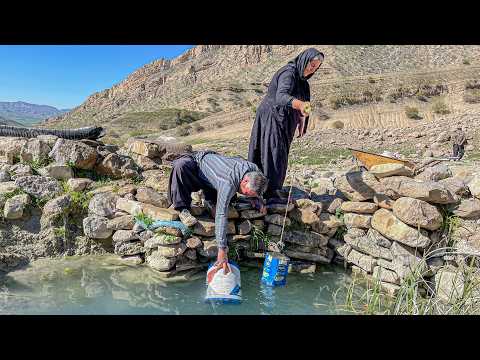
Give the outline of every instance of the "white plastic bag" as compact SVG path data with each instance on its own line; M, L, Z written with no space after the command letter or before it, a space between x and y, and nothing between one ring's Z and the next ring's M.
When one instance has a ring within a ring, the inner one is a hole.
M241 292L241 284L240 271L238 267L235 263L229 262L229 268L232 270L225 274L223 268L217 269L212 263L209 267L206 278L207 288L205 300L224 303L238 303L242 301Z

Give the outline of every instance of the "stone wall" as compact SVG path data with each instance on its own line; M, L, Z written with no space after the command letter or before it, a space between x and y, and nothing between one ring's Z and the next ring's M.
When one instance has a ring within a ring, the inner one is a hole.
M3 217L0 247L0 270L8 271L37 257L112 252L130 265L149 266L166 277L177 276L186 278L206 267L217 255L214 219L203 203L202 192L191 194L194 201L192 211L199 221L185 237L178 229L166 227L152 231L143 229L135 220L140 216L148 220L178 220L178 212L169 208L166 194L171 162L179 153L192 150L187 145L131 139L123 149L93 141L71 141L44 135L35 139L3 139L0 143L0 195ZM251 208L232 203L229 213L228 240L230 258L261 264L266 251L277 251L281 238L285 245L283 252L292 259L291 271L314 272L317 264L344 264L355 272L380 281L385 291L395 295L403 281L416 271L445 291L452 288L450 278L468 257L480 255L479 237L475 231L480 215L480 176L465 173L453 175L448 166L442 164L431 167L414 177L411 170L400 165L388 164L375 167L368 171L350 171L334 179L334 189L328 189L328 193L307 193L297 188L292 188L292 201L287 205L270 205L266 216ZM448 234L447 215L462 222L462 228L473 227L473 231ZM39 227L15 232L13 227L25 224L38 216ZM458 251L443 249L455 239ZM23 241L25 230L32 240ZM32 252L33 244L39 248Z

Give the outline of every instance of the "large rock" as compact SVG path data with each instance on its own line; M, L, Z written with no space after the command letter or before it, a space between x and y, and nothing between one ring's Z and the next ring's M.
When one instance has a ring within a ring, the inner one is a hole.
M192 233L202 236L208 237L215 236L215 223L213 220L203 219L199 219L197 223L195 225Z
M132 241L138 239L137 234L131 230L116 230L112 237L112 241L116 244L116 243L120 243ZM107 223L107 227L108 229L108 225Z
M32 169L29 165L20 163L19 163L10 167L9 171L10 173L11 179L14 180L20 177L33 175L33 173Z
M419 227L433 231L438 229L442 226L443 220L442 215L436 207L427 203L427 202L421 200L408 197L403 197L397 200L396 200L393 206L393 214L404 223L415 227Z
M393 215L393 213L385 209L380 209L372 216L371 226L376 230L389 239L397 241L412 247L424 248L430 244L430 240L427 233L423 230L418 231L418 230L410 227L402 222Z
M428 269L426 261L423 259L422 254L415 249L401 244L395 241L390 248L393 256L392 264L395 272L403 279L407 277L412 274L416 274L417 276L426 274L427 269Z
M372 276L375 278L384 282L400 285L400 277L393 271L379 266L375 266L373 272Z
M437 181L448 178L452 176L452 172L448 166L444 164L439 164L432 167L427 167L425 170L415 177L415 179L417 179L425 181Z
M15 180L15 184L25 192L34 197L39 198L52 198L57 196L61 194L63 190L59 182L55 179L48 177L38 176L32 175L34 176L28 176L20 177Z
M23 146L29 141L25 138L15 138L2 138L0 142L0 162L9 164L13 164L19 160Z
M136 192L136 198L139 202L150 204L162 208L168 208L169 205L167 196L147 187L139 187Z
M175 262L176 262L175 258L168 258L161 255L158 251L153 251L150 255L146 257L146 262L151 268L156 270L159 271L166 271L170 270L175 266Z
M284 215L286 211L287 213L293 210L295 206L293 203L290 203L286 204L269 204L266 206L268 213L275 214L282 214Z
M296 208L290 212L289 216L297 222L302 224L311 225L320 222L320 218L314 210L313 212L311 208Z
M356 265L368 273L372 273L374 268L377 264L376 260L372 257L368 255L366 255L353 249L348 253L347 260L348 262Z
M344 216L343 221L346 227L349 228L353 227L356 228L361 228L366 229L370 228L371 221L372 217L371 215L364 215L353 213L345 213Z
M115 254L123 256L131 256L144 253L146 251L145 250L140 241L133 241L129 242L123 242L115 243L115 245L114 250Z
M359 237L352 237L347 234L344 237L344 241L354 249L372 256L376 258L383 258L387 260L392 260L393 257L389 249L387 249L384 247L380 246L372 241L369 237L365 236Z
M119 198L118 196L112 193L101 193L94 195L90 201L88 206L89 214L109 218L113 218L116 212L116 204Z
M475 197L480 199L480 174L475 174L472 178L468 183L468 187L470 191L471 194Z
M186 246L191 249L196 249L202 247L203 245L202 241L199 238L195 237L190 237L190 238L186 240Z
M379 182L372 173L359 171L355 172L350 172L335 179L335 187L347 198L352 201L363 201L373 199L374 194L377 192L382 192L383 188Z
M142 211L141 203L136 201L126 199L122 198L118 198L117 202L116 203L116 209L119 210L123 211L131 215L135 216L141 213Z
M178 212L172 209L167 209L161 208L148 204L142 203L135 201L122 198L119 198L116 203L116 208L134 216L142 213L150 217L154 220L164 220L169 221L178 219Z
M154 220L162 220L169 221L178 220L178 212L172 209L170 209L160 208L149 204L145 204L141 203L141 211L146 215L150 217Z
M250 233L252 229L252 224L250 220L245 220L238 224L237 228L240 235L246 235Z
M385 248L390 249L392 245L392 241L388 239L381 234L376 230L372 228L370 228L367 233L366 235L369 239L373 243Z
M218 254L218 248L216 240L205 240L207 241L203 241L203 248L199 248L197 249L198 253L202 256L210 259L214 259L217 258Z
M143 171L148 170L153 170L158 169L161 167L162 161L161 159L153 159L140 155L134 153L130 153L130 156L135 162Z
M58 180L67 180L73 178L74 176L73 170L68 166L64 165L51 164L37 170L37 172L41 175L46 177L50 177L54 178Z
M285 222L285 226L290 226L291 222L289 218L281 215L279 214L273 214L269 215L266 215L265 218L265 222L276 225L283 226L284 221Z
M139 171L138 167L134 161L130 158L126 156L119 155L115 153L109 153L95 168L96 172L100 174L116 178L131 178L139 176Z
M183 242L179 243L170 245L159 245L157 251L161 256L170 257L175 257L180 255L184 253L187 248L185 244Z
M402 197L409 197L414 198L432 203L441 204L447 204L456 203L457 200L451 192L439 183L431 181L422 181L406 177L397 176L395 177L390 177L382 179L381 180L382 185L384 185L386 189L391 191L395 194L396 198Z
M461 197L463 196L467 196L469 191L467 186L465 182L461 179L454 177L448 177L450 178L443 179L438 182L445 187L447 189L453 194Z
M260 218L264 216L261 212L254 209L250 209L252 210L244 210L240 212L240 218L245 219L255 219Z
M143 184L147 187L149 187L159 192L164 193L168 192L169 175L172 168L164 166L159 170L153 170L145 171L141 174L144 178Z
M21 159L25 162L40 161L47 159L48 155L51 150L50 146L45 142L36 138L30 138L27 142L22 148L20 154Z
M11 178L9 172L5 170L0 170L0 183L11 181Z
M72 204L70 195L62 195L48 201L43 207L42 212L42 216L54 216L68 213Z
M327 253L328 254L324 255L315 254L288 249L284 250L285 255L291 258L296 259L311 261L319 263L330 264L333 258L334 254L332 250L328 248L326 249Z
M124 215L115 218L108 221L108 228L114 230L114 231L121 230L130 230L134 228L135 222L134 216L130 215Z
M462 298L464 294L465 282L465 278L463 273L461 269L456 268L452 267L446 267L438 270L435 276L435 286L436 294L443 302L448 303L453 303L457 301Z
M369 171L373 174L378 178L381 178L393 176L409 176L407 177L413 176L413 171L409 168L399 163L387 163L385 164L375 165L371 167Z
M67 181L68 186L71 191L80 192L88 188L93 182L93 181L87 178L72 178Z
M474 199L462 199L462 201L457 205L453 208L453 213L458 216L465 219L473 219L475 220L480 218L480 200L476 199L472 198Z
M395 200L391 199L388 195L381 193L376 193L374 196L373 200L376 205L380 208L382 208L390 210L394 207L393 206Z
M291 231L284 231L284 241L287 242L299 245L313 247L325 247L328 243L328 237L324 235L316 233L312 231L311 232Z
M127 141L126 147L128 152L130 152L150 158L160 157L163 155L160 151L159 146L156 144L143 141L139 139L132 138Z
M12 220L19 219L23 217L26 206L30 203L30 199L29 195L25 194L21 194L12 197L5 202L4 208L3 215L5 219Z
M350 212L364 214L372 214L379 208L376 204L368 202L361 202L347 201L342 203L340 208L345 212Z
M180 244L182 240L182 238L164 234L156 234L155 236L147 240L144 244L145 248L149 249L158 248L159 246L168 245L173 245Z
M94 168L97 158L97 153L95 149L81 142L59 138L49 154L49 156L55 160L59 164L69 164L75 167L75 168L88 170Z
M103 217L93 216L89 216L83 219L83 227L85 235L90 238L97 239L107 239L112 235L113 231L108 226L108 219Z

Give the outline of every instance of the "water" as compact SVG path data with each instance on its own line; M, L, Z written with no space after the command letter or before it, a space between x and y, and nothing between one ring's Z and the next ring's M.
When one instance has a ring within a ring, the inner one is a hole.
M343 287L350 280L341 267L327 266L321 268L314 274L289 274L286 287L271 288L260 283L261 269L241 266L243 302L239 305L216 305L204 302L205 290L205 272L201 272L190 281L168 281L146 266L128 266L119 263L115 256L89 256L58 259L43 259L35 261L27 268L8 273L5 277L0 278L0 314L244 314L332 314L343 313L336 305L343 304L345 291L338 291L336 301L333 296L336 290Z

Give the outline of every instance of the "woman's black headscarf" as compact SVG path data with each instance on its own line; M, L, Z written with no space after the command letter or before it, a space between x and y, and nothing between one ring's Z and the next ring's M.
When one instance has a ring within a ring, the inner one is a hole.
M299 75L302 80L308 80L315 73L313 73L306 77L304 77L304 71L309 62L315 57L318 56L322 58L323 61L324 57L324 54L316 49L314 48L310 48L305 50L296 57L296 58L289 62L289 64L292 64L296 69Z

